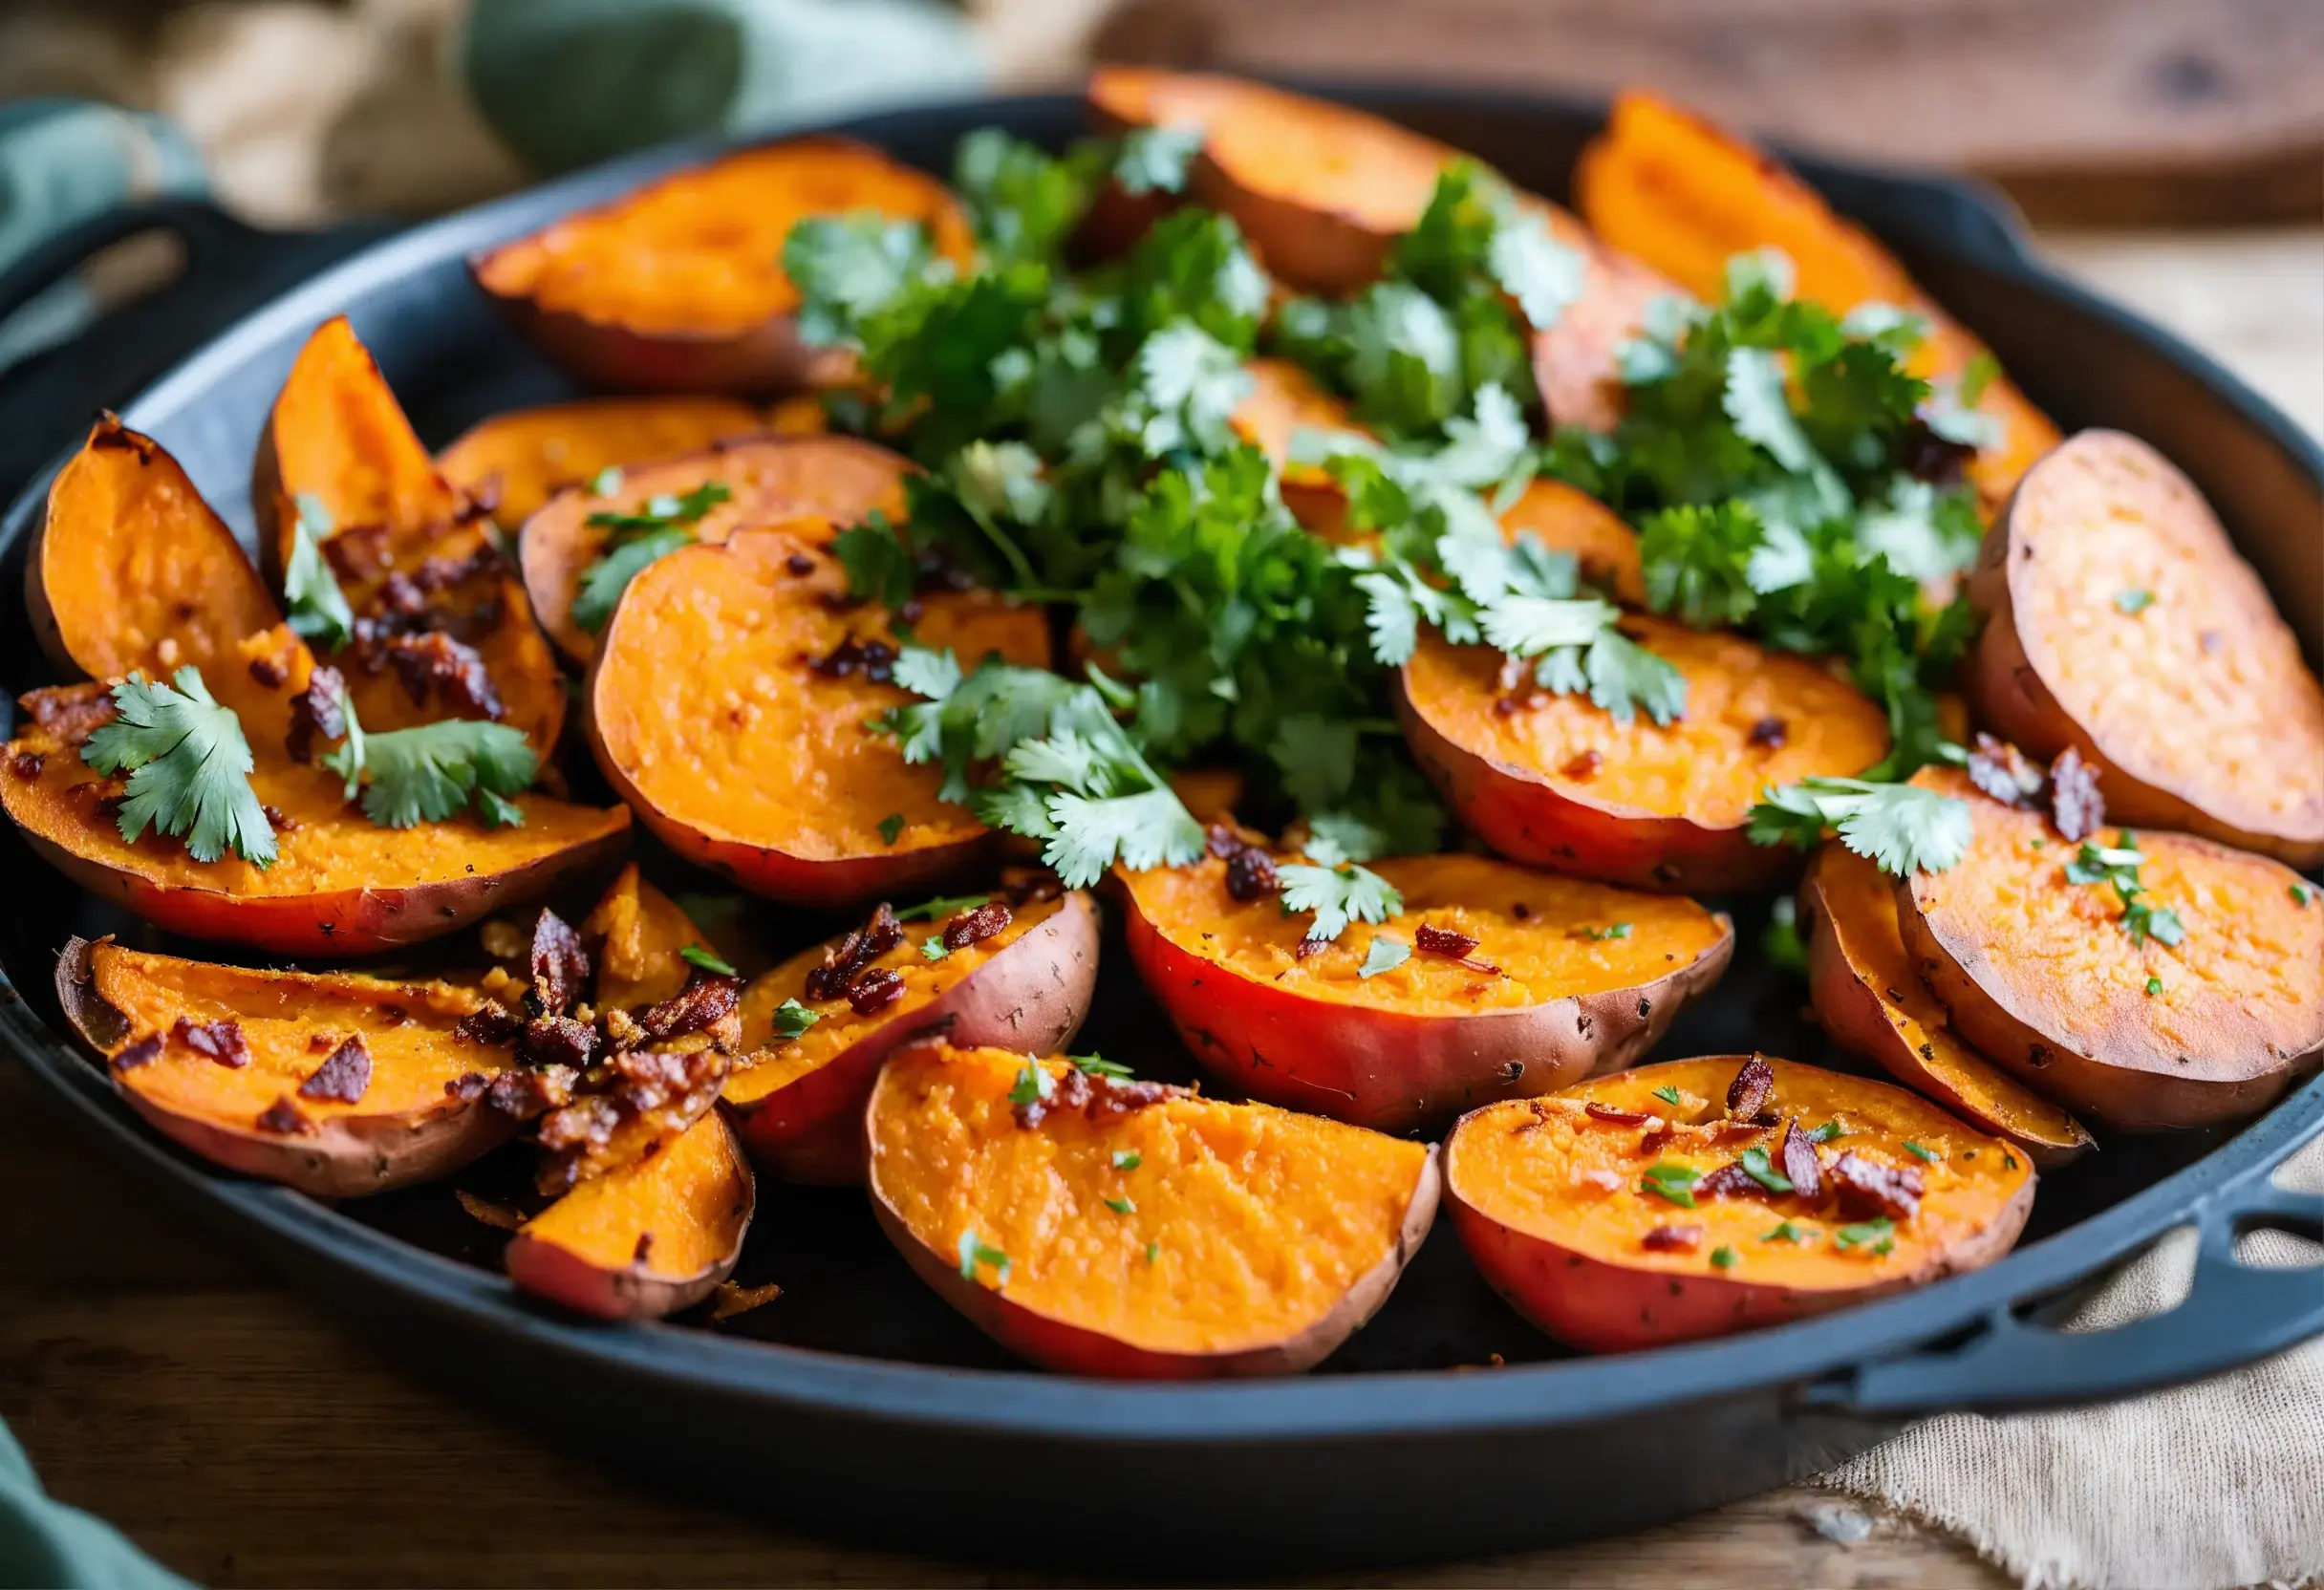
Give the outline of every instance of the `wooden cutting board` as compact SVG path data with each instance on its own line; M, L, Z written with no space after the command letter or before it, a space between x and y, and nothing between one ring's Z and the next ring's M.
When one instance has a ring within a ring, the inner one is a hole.
M1650 87L1735 128L1856 159L1969 168L1998 182L2035 221L2110 225L2206 225L2324 218L2324 0L1124 0L1098 31L1094 52L1102 60L1322 76L1420 78L1602 95L1626 83Z

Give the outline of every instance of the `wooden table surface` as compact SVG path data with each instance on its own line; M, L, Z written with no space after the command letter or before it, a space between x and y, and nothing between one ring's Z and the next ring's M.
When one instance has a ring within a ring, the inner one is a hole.
M483 1418L388 1365L323 1314L130 1175L10 1061L0 1065L0 1406L55 1495L106 1515L168 1566L207 1584L388 1583L1042 1583L1042 1579L831 1543L656 1494ZM2011 1582L1954 1542L1885 1520L1854 1546L1823 1539L1806 1520L1831 1498L1804 1490L1779 1492L1660 1530L1582 1547L1376 1577L1375 1582L1639 1587L1673 1584L1991 1587ZM2205 238L2051 238L2061 260L2210 347L2313 429L2324 433L2324 231Z

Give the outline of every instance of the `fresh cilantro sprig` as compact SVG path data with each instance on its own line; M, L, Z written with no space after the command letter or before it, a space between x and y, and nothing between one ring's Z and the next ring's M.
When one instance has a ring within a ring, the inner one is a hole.
M327 652L337 652L352 640L355 616L320 546L334 528L328 507L312 492L296 495L291 548L284 569L284 591L289 626L302 638Z
M648 565L698 539L693 526L715 506L731 500L732 492L721 481L706 481L683 494L657 494L635 511L599 510L589 515L587 524L608 533L600 553L585 568L570 612L575 624L593 634L603 630L630 581Z
M2107 884L2113 888L2123 909L2120 921L2135 944L2141 945L2150 938L2172 948L2184 941L2185 929L2175 909L2155 906L2138 874L2146 858L2137 848L2135 835L2126 830L2118 833L2115 847L2105 847L2085 840L2064 869L2068 881L2077 885Z
M1958 864L1967 851L1974 827L1967 803L1916 785L1846 778L1818 777L1768 790L1749 815L1748 835L1754 844L1809 846L1818 841L1827 829L1836 829L1842 844L1892 875L1905 876L1917 871L1944 871Z
M1281 906L1286 914L1312 913L1313 920L1304 937L1321 942L1334 941L1352 920L1380 924L1403 912L1402 894L1382 876L1353 862L1331 867L1299 864L1278 867ZM1366 977L1390 968L1404 957L1371 968ZM1381 935L1374 935L1374 946L1382 942ZM1383 956L1393 952L1374 951Z
M168 684L151 681L138 672L111 687L117 717L93 731L81 750L82 761L105 775L128 771L127 790L116 819L123 841L135 843L149 826L161 834L182 838L196 862L217 862L229 848L243 860L264 869L277 857L273 829L249 784L252 755L236 713L213 698L196 666L179 668Z
M530 787L538 772L538 758L523 733L510 725L455 719L390 732L365 732L348 708L349 735L320 759L322 765L346 780L352 799L359 791L361 809L376 826L405 829L426 822L443 822L471 807L488 828L523 826L524 812L512 798Z

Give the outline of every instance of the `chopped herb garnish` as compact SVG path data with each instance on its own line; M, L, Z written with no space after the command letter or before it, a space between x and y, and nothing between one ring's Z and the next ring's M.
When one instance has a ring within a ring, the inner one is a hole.
M1808 1134L1811 1140L1818 1144L1825 1144L1846 1136L1847 1132L1840 1120L1836 1118L1828 1121Z
M1146 1260L1151 1267L1157 1260L1159 1252L1159 1240L1150 1241L1146 1251Z
M2142 944L2150 937L2169 947L2183 942L2185 928L2174 909L2153 905L2138 874L2146 858L2136 847L2135 835L2123 829L2112 848L2085 840L2064 870L2069 882L2077 885L2110 884L2123 909L2119 920L2135 944Z
M2294 883L2289 886L2289 892L2295 905L2304 909L2309 903L2313 892L2306 884Z
M988 893L949 897L939 897L893 913L898 922L924 920L932 921L967 913L986 903L991 897Z
M588 492L592 496L605 497L613 495L621 489L625 477L621 468L614 465L607 465L592 477L587 485Z
M1905 1140L1903 1146L1907 1151L1923 1161L1933 1162L1941 1161L1945 1156L1913 1141Z
M189 855L202 864L219 860L228 849L254 867L267 868L277 856L273 829L249 783L253 760L237 715L211 696L197 667L179 668L171 684L154 683L136 672L110 689L118 716L92 732L80 752L83 762L104 774L130 773L116 822L123 840L134 843L148 826L162 834L183 838Z
M736 968L710 950L699 944L688 944L679 950L680 957L694 967L719 976L732 978L740 976Z
M1885 1215L1867 1221L1842 1226L1834 1233L1835 1244L1841 1249L1848 1249L1866 1244L1879 1242L1891 1237L1894 1227L1894 1221ZM1886 1252L1886 1248L1874 1248L1875 1253Z
M1136 1212L1133 1200L1126 1195L1116 1197L1109 1197L1103 1200L1106 1206L1119 1214L1128 1215Z
M296 494L296 508L291 549L284 567L284 594L288 622L294 633L325 652L337 652L353 639L355 615L320 546L333 532L332 516L320 498L312 493Z
M2161 995L2164 989L2164 984L2159 975L2151 975L2147 978L2144 987L2144 992L2147 997L2153 997Z
M1641 1190L1680 1207L1695 1208L1696 1201L1691 1189L1701 1176L1701 1172L1686 1166L1665 1161L1649 1168L1642 1177Z
M1762 950L1770 963L1782 970L1800 973L1806 968L1806 950L1797 929L1796 899L1788 894L1777 897L1772 904L1770 918L1761 937Z
M931 934L920 945L919 950L924 959L933 962L939 961L946 957L951 952L945 944L940 934Z
M2014 1155L2005 1149L2003 1152L2005 1167L2010 1170L2013 1171L2019 1167Z
M1403 964L1410 957L1411 948L1403 941L1382 932L1373 936L1359 973L1360 978L1366 979Z
M1115 1150L1110 1158L1113 1168L1119 1171L1135 1171L1142 1163L1142 1155L1134 1150Z
M1893 1236L1883 1236L1868 1250L1876 1257L1884 1257L1892 1252L1895 1246Z
M2145 589L2132 589L2119 591L2114 598L2114 605L2125 615L2134 615L2141 612L2155 601L2153 593Z
M1795 1191L1794 1184L1787 1176L1774 1169L1767 1151L1764 1148L1753 1147L1742 1151L1738 1162L1743 1171L1761 1186L1774 1192L1786 1193Z
M881 820L875 827L886 844L893 847L903 829L906 820L901 812L893 812Z
M1682 1096L1674 1085L1667 1085L1653 1090L1653 1096L1673 1107L1681 1107L1683 1103Z
M1067 1057L1073 1064L1087 1074L1122 1080L1131 1079L1134 1074L1131 1067L1124 1064L1108 1060L1096 1053Z
M1711 1263L1715 1267L1723 1270L1731 1268L1739 1262L1739 1256L1732 1246L1722 1245L1713 1249L1710 1257Z
M592 634L600 632L611 617L624 590L639 570L665 555L696 542L694 525L713 507L732 497L724 483L709 481L681 495L659 495L649 500L638 512L600 510L588 516L588 526L609 532L601 553L585 569L570 612L575 624Z
M1582 929L1582 936L1593 941L1628 938L1632 932L1632 923L1622 920L1603 929L1594 927Z
M773 1030L777 1037L785 1040L795 1040L815 1024L820 1018L819 1013L794 999L786 999L775 1011L772 1020Z
M1010 1260L1005 1253L979 1240L973 1229L963 1231L958 1245L959 1272L963 1279L977 1279L979 1266L986 1266L994 1270L997 1284L1005 1285L1009 1276Z
M1803 1244L1814 1240L1814 1234L1786 1219L1761 1236L1760 1241L1780 1241L1789 1243Z
M1034 1060L1028 1059L1021 1068L1009 1093L1010 1102L1016 1106L1028 1106L1048 1099L1055 1089L1055 1079Z

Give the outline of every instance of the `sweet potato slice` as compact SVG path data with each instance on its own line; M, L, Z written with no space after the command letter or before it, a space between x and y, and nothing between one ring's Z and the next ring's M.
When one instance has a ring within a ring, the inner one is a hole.
M1523 1316L1559 1340L1593 1352L1643 1348L1769 1325L1864 1301L1992 1262L2012 1247L2032 1209L2036 1177L2031 1159L1900 1087L1779 1060L1730 1055L1668 1063L1603 1077L1551 1097L1489 1105L1464 1117L1445 1145L1447 1191L1454 1229L1486 1279ZM1791 1190L1773 1191L1746 1168L1746 1160ZM1840 1132L1819 1148L1810 1135Z
M1895 888L1874 863L1833 842L1820 849L1799 892L1799 917L1809 934L1808 969L1812 1002L1823 1029L1841 1046L1879 1063L1892 1076L1981 1128L2013 1142L2044 1168L2065 1163L2092 1146L2089 1134L2073 1117L1971 1049L1950 1027L1944 1008L1924 986L1904 948L1897 924Z
M1068 1063L993 1048L963 1050L929 1044L901 1049L882 1070L867 1114L872 1204L883 1227L917 1273L994 1340L1035 1364L1065 1372L1123 1378L1181 1379L1294 1373L1321 1361L1380 1307L1432 1222L1439 1189L1435 1149L1268 1107L1212 1102L1183 1090L1087 1075Z
M502 1052L458 1036L455 1025L484 1003L475 991L441 982L394 982L344 973L270 972L183 959L75 937L59 956L54 986L68 1020L104 1061L119 1095L158 1129L191 1150L226 1168L325 1197L357 1196L433 1178L476 1158L509 1135L510 1123L482 1103L482 1082L506 1064Z
M281 614L247 553L165 449L106 414L51 486L46 513L26 565L28 609L44 650L58 666L89 678L116 678L137 670L158 679L189 663L215 681L245 637L277 624Z
M788 1181L828 1184L860 1181L864 1175L862 1112L880 1064L895 1048L936 1035L962 1047L991 1044L1019 1052L1046 1053L1066 1045L1090 1007L1098 960L1099 924L1092 898L1078 892L1044 900L995 893L981 907L963 903L929 920L894 924L893 946L863 958L852 975L837 977L824 969L889 936L874 922L871 945L847 934L802 953L751 983L744 994L742 1047L754 1057L730 1078L724 1096L756 1160ZM814 1014L813 1025L786 1040L778 1028L778 1010L794 1000ZM960 944L932 961L923 951L930 941ZM845 988L870 978L872 991L851 999Z
M2324 1045L2324 898L2281 863L2188 835L2137 831L2139 904L2174 913L2184 936L2175 946L2150 935L2134 939L2124 900L2106 883L2074 884L2065 871L2078 852L2041 813L2004 805L1975 790L1964 774L1932 767L1913 782L1967 800L1974 817L1973 839L1962 863L1942 873L1918 872L1896 885L1901 936L1922 977L1949 1012L1952 1026L1979 1051L2086 1119L2127 1131L2200 1126L2249 1117L2282 1095ZM2105 828L2093 841L2122 847L2120 830Z
M1285 914L1277 893L1252 882L1255 864L1229 834L1215 841L1212 854L1191 866L1125 874L1128 946L1146 986L1170 1015L1187 1047L1206 1068L1255 1097L1379 1129L1403 1132L1491 1100L1544 1093L1639 1060L1689 1000L1716 981L1732 953L1730 923L1684 897L1637 892L1460 854L1379 861L1372 868L1404 894L1404 913L1376 927L1353 923L1326 949L1301 953L1308 918ZM1410 952L1401 963L1366 978L1375 942L1385 935Z
M814 516L845 528L877 511L899 523L905 511L904 480L916 468L908 460L875 444L838 435L793 438L747 440L625 473L619 488L604 498L578 487L559 493L527 522L520 543L520 567L541 623L560 652L584 664L594 655L598 636L574 619L573 610L585 574L605 551L609 531L589 522L600 512L639 513L659 498L681 498L710 483L723 487L729 496L688 526L701 542L721 543L739 528Z
M867 720L911 698L884 677L896 639L885 608L845 604L846 574L822 548L779 529L746 529L722 544L685 547L648 566L632 583L605 633L585 690L590 737L601 769L650 827L680 853L772 898L840 908L929 891L987 856L994 836L964 808L939 800L940 769L906 763L893 740L867 731ZM995 653L1019 665L1046 666L1049 654L1046 615L976 591L930 594L913 633L919 645L953 651L967 667Z
M468 430L435 458L439 473L472 501L488 505L497 523L513 531L560 490L592 481L609 468L623 469L701 450L721 440L767 428L758 410L734 399L700 397L658 397L638 398L598 398L529 408L493 416Z
M1885 718L1877 706L1816 660L1764 650L1736 636L1634 615L1622 621L1625 633L1679 670L1689 691L1683 718L1662 728L1642 714L1625 725L1581 696L1508 692L1500 685L1501 655L1485 647L1451 647L1431 631L1403 670L1397 710L1415 755L1463 822L1504 857L1619 883L1712 892L1761 887L1797 863L1782 851L1751 845L1744 830L1747 813L1767 787L1816 775L1856 775L1882 759L1889 747Z
M1716 298L1729 256L1762 247L1778 248L1794 265L1797 294L1840 314L1873 301L1908 309L1928 318L1930 333L1912 362L1913 373L1932 378L1957 376L1989 350L1923 293L1899 262L1866 232L1835 215L1815 192L1771 157L1651 95L1632 90L1618 97L1606 130L1586 148L1575 170L1575 185L1583 217L1605 244L1659 270L1697 296ZM1988 382L1976 407L2001 424L2002 444L1980 452L1969 469L1989 514L1999 507L2021 474L2060 440L2057 428L2003 376Z
M635 862L623 868L580 928L583 938L594 946L594 979L592 1002L597 1009L633 1009L670 999L683 991L697 968L684 957L687 948L712 952L708 938L678 904L642 878Z
M571 215L536 233L488 251L471 263L476 282L544 353L587 382L608 388L753 396L845 376L848 357L805 344L794 320L802 295L781 267L784 245L794 224L807 217L868 211L923 226L937 254L964 268L973 258L974 240L966 220L943 185L862 142L819 136L745 150L661 178L603 207Z
M2080 432L2033 467L1984 545L1969 591L1987 617L1967 677L1983 720L2031 753L2051 758L2071 747L2096 767L2109 813L2124 821L2187 829L2306 868L2324 863L2324 692L2256 573L2240 558L2206 503L2184 476L2145 443L2117 432Z
M659 1318L699 1302L732 1273L755 1209L755 1178L730 1126L715 1111L697 1121L665 1149L582 1183L520 1228L505 1253L504 1265L518 1289L595 1318L623 1321Z

